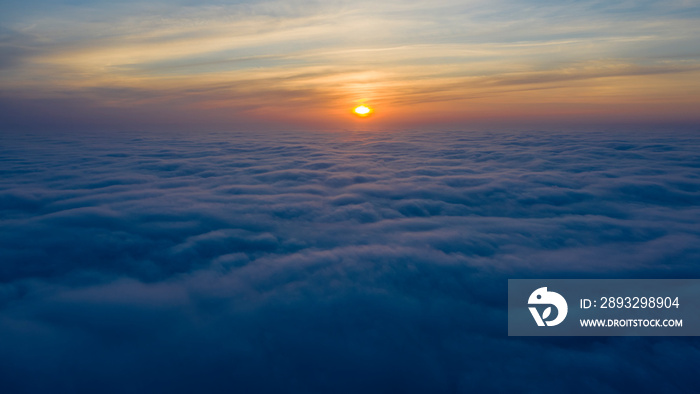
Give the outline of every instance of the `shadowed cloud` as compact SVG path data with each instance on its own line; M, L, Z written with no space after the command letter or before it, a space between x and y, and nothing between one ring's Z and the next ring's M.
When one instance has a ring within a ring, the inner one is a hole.
M126 132L115 135L91 133L64 135L47 133L3 135L0 151L0 253L3 257L0 272L0 377L10 391L125 392L204 390L208 392L456 392L535 389L612 392L629 389L691 391L695 383L693 364L700 348L694 339L607 338L521 339L506 337L506 278L519 277L693 277L698 275L700 202L700 140L693 134L571 133L257 133L139 134ZM549 370L545 385L536 371Z

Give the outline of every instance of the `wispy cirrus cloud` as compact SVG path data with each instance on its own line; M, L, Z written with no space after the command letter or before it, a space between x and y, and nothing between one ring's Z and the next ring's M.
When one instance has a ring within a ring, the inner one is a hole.
M562 96L585 107L597 103L590 90L628 92L618 104L640 105L638 112L650 113L641 103L652 97L674 102L679 109L657 108L655 115L693 118L684 108L695 103L700 50L697 40L697 7L690 3L649 2L623 5L581 2L554 5L531 2L442 2L436 6L407 2L246 2L172 5L158 2L113 4L98 2L75 5L47 4L44 12L5 5L13 19L3 19L5 41L0 47L10 58L0 79L3 93L18 100L59 97L67 92L108 108L133 109L131 101L108 95L107 91L134 91L134 99L146 108L172 96L182 98L177 111L217 107L232 108L250 122L273 118L312 121L315 115L334 119L335 127L347 127L346 108L362 99L384 107L386 125L412 112L400 104L438 102L451 118L469 120L459 110L466 105L487 106L486 112L508 116L513 103L540 103L537 114L548 117L547 102L560 101ZM552 93L550 99L511 93L524 83L546 90L554 80L561 92ZM247 107L236 98L245 96L253 106L269 107L265 114L242 111ZM313 103L313 109L300 110L298 103ZM473 100L482 97L499 97L481 104ZM223 109L214 118L226 119ZM147 91L151 101L138 94ZM206 124L210 115L198 119ZM587 80L585 87L575 81ZM97 87L105 94L96 96Z

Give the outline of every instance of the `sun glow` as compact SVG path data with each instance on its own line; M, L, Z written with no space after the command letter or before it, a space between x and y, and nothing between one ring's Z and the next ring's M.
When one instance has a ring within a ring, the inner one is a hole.
M353 111L356 115L362 117L366 117L370 115L373 111L371 108L364 105L360 105L360 106L355 107Z

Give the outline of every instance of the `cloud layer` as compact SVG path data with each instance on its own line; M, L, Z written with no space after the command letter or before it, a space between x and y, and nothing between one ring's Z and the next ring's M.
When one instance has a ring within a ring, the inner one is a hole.
M690 391L695 385L695 364L700 348L695 339L605 338L524 339L507 337L505 307L507 277L697 277L700 254L700 138L692 134L451 132L407 133L261 133L2 135L0 146L0 256L0 381L13 392L122 392L126 391L219 392L462 392L492 390L584 391L607 392L634 390Z

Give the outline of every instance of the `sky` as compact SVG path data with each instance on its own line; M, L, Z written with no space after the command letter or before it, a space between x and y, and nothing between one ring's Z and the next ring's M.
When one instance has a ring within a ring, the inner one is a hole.
M700 2L692 0L648 1L480 1L313 1L309 0L204 2L186 1L7 1L0 4L0 114L7 129L171 130L293 130L452 129L487 126L528 128L584 125L697 125L700 120ZM352 115L352 108L361 104L371 106L375 112L364 120Z

